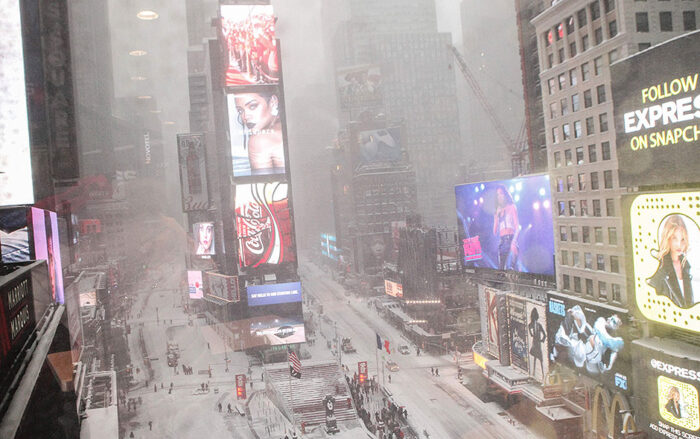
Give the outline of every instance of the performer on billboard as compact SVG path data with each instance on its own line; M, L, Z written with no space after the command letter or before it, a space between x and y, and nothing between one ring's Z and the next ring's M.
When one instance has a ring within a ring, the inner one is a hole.
M196 255L199 256L206 256L215 254L213 242L214 233L213 230L213 223L195 223L195 235L197 240Z
M662 295L667 297L676 305L681 308L690 308L698 301L694 294L692 284L692 277L690 273L691 266L686 257L689 247L688 231L681 215L676 214L668 217L665 221L659 239L659 249L655 258L659 260L659 265L656 271L646 282L656 290L657 295Z
M683 417L682 412L681 397L679 389L675 386L673 386L668 390L667 402L665 406L664 405L665 410L675 418L679 419Z
M528 326L528 331L532 340L532 344L529 353L532 358L532 363L530 370L534 375L535 368L538 360L539 360L541 369L541 375L544 380L544 368L543 361L542 344L546 339L546 332L543 326L539 321L539 314L537 308L533 307L531 312L529 325Z
M284 172L285 164L282 130L280 115L279 100L277 94L269 92L260 92L256 93L241 93L235 95L235 103L238 114L238 121L245 129L244 147L247 147L251 171L252 175Z
M517 209L509 193L504 187L499 185L496 190L497 198L497 208L494 215L493 234L499 237L498 257L499 259L499 269L504 270L507 268L515 268L518 253L517 240L519 232L519 226ZM510 264L507 262L510 256Z

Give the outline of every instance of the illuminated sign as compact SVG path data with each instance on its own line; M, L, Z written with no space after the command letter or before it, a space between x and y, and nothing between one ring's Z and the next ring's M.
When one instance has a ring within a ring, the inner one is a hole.
M528 374L529 367L528 350L528 342L527 319L525 301L517 296L508 294L508 321L510 349L511 364L516 368Z
M228 302L238 302L240 299L238 277L209 272L206 272L206 275L204 279L206 283L205 287L206 295Z
M340 107L345 109L357 106L364 106L382 103L382 77L380 67L373 65L358 65L336 70L337 88L337 95L340 101Z
M242 374L237 374L235 377L236 386L236 390L237 400L245 400L247 396L246 393L246 375Z
M202 222L193 224L194 252L196 256L200 256L205 258L215 254L215 241L214 222Z
M403 298L402 284L394 282L389 280L385 280L385 293L388 295L399 298Z
M486 370L486 366L487 358L481 355L474 351L473 352L474 363L481 368L485 370Z
M700 182L698 174L697 150L700 145L700 72L697 61L700 56L700 33L689 33L611 65L612 93L617 134L617 146L620 186L634 186Z
M629 230L631 250L627 253L631 255L634 281L633 285L637 306L644 317L653 321L700 333L700 320L695 318L698 311L700 299L700 275L697 271L700 267L700 213L697 208L700 197L700 190L689 192L659 193L632 196L625 199L625 205L629 205Z
M199 299L203 298L203 288L202 271L194 271L188 270L188 281L189 295L190 299Z
M358 376L359 382L360 384L364 384L367 378L368 369L367 366L367 361L360 361L362 362L358 362Z
M333 260L339 260L339 251L337 247L336 236L325 233L321 233L320 244L321 242L321 254Z
M302 302L301 287L301 282L292 282L290 283L271 284L259 285L251 285L247 286L247 290L248 306L253 306L272 305L286 303Z

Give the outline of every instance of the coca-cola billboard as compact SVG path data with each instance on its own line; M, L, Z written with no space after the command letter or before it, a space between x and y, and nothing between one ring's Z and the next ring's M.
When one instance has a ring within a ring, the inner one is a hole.
M271 183L242 184L236 185L235 202L235 215L238 241L239 263L240 268L255 268L267 265L277 265L296 261L296 257L293 234L292 214L288 196L289 185L286 183L275 182Z

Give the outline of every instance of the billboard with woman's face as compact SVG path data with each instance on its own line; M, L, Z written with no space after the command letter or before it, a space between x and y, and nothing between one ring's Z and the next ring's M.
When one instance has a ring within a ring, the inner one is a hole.
M215 254L215 241L214 222L200 222L193 225L194 251L196 256L207 257Z
M507 180L459 185L455 187L456 202L459 230L464 254L463 263L466 268L485 268L499 270L511 270L520 272L554 276L554 246L549 177L544 174Z
M650 320L674 326L691 331L700 332L700 321L694 317L700 307L700 217L697 207L700 191L657 193L627 197L625 205L629 207L629 247L627 253L632 258L633 278L632 286L638 307L643 316Z
M232 159L233 177L240 177L260 175L281 174L286 172L283 129L282 124L283 110L280 100L280 94L276 87L263 87L247 88L227 95L230 141L230 150Z

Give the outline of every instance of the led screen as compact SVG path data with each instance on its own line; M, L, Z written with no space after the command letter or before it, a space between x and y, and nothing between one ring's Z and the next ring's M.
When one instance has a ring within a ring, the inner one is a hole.
M282 125L282 115L283 109L279 99L280 95L276 87L259 87L227 95L229 122L230 146L234 178L255 175L285 174L285 156Z
M215 241L214 222L200 222L193 225L194 251L195 255L205 257L215 255Z
M3 42L0 46L0 82L2 86L0 90L0 158L0 206L30 204L34 203L26 93L21 19L19 2L8 0L0 0L0 27L3 31Z
M699 309L700 295L700 215L697 204L700 199L700 191L690 192L658 193L627 197L625 205L629 205L629 229L631 250L626 253L631 254L634 280L633 285L637 305L641 313L649 320L674 326L691 331L700 332L700 321L694 317Z
M280 74L275 33L275 19L272 6L268 5L221 5L221 28L227 51L225 82L225 86L235 86L255 84L278 83Z
M400 139L400 127L362 131L358 133L359 153L359 164L365 164L400 161L402 157Z
M391 240L391 236L388 232L381 234L375 234L362 236L361 238L363 253L363 266L365 272L380 272L385 261L390 261L393 249Z
M300 282L292 282L290 283L271 284L259 285L248 285L247 290L248 306L254 306L271 305L285 303L302 302L301 290L301 286Z
M459 231L464 254L463 261L465 268L484 268L554 276L553 252L554 248L552 215L549 177L545 174L508 180L459 185L455 190Z
M320 241L321 247L321 254L324 256L337 261L339 258L339 251L336 245L336 236L325 233L321 233Z
M385 280L385 293L388 295L399 298L403 298L402 284L394 282L389 280Z
M31 260L29 237L29 229L27 223L27 212L26 208L0 209L0 246L2 253L2 263L9 263L27 261Z
M188 283L189 295L190 299L199 299L203 298L203 290L202 271L196 271L188 270Z
M505 293L499 290L479 285L479 296L481 320L482 336L483 342L489 354L503 361L506 365L508 355L504 355L503 351L508 349L508 339L507 330ZM504 339L507 342L503 343Z
M276 265L296 261L295 249L293 243L293 231L291 209L288 196L288 184L277 182L272 183L263 183L236 185L235 206L236 224L239 243L239 265L243 268L249 267L254 268L266 265Z
M549 293L547 304L547 323L549 338L548 354L550 361L563 365L623 391L629 391L627 377L630 371L629 347L626 342L628 326L626 311L618 308L606 307L583 300L576 300L564 295Z
M697 151L700 146L700 72L697 61L700 57L700 34L696 32L676 38L611 65L612 97L617 135L617 146L620 186L638 186L700 182L697 161L688 159L697 157Z
M508 322L510 345L510 350L511 364L516 368L526 373L529 372L528 343L528 332L526 308L526 301L514 295L508 295Z
M549 374L549 359L547 354L548 344L545 306L531 301L526 301L527 332L528 344L528 368L530 376L540 383L544 382L544 378Z
M381 104L383 95L382 90L382 79L380 67L373 65L358 65L337 70L337 83L338 95L340 102L340 106L345 109L358 106L367 106L375 104Z

